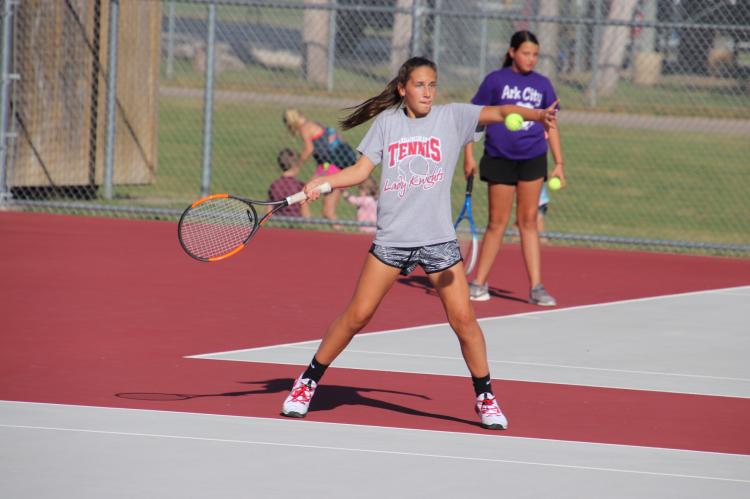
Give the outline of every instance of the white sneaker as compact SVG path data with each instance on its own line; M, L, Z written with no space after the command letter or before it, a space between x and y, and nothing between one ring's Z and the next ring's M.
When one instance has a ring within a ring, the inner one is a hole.
M502 412L493 394L487 392L479 395L476 400L475 409L480 418L481 426L486 429L501 430L507 429L508 425L508 421Z
M317 384L313 381L309 379L304 379L300 376L295 382L293 387L290 393L285 400L283 404L281 414L288 417L302 418L306 416L310 403L315 391Z
M473 282L469 282L470 300L475 301L486 301L490 300L490 297L487 283L481 285L476 283L472 281Z

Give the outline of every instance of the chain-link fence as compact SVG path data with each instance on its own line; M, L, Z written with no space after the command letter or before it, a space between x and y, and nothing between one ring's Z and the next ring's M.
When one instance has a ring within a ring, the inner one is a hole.
M642 247L695 250L747 256L750 251L750 164L750 2L725 0L452 0L302 0L281 2L242 0L3 0L2 5L2 102L0 130L0 208L66 213L173 219L190 201L208 192L228 192L265 200L270 183L280 175L276 154L285 147L301 151L302 141L288 133L281 119L285 109L293 106L315 121L334 126L346 108L378 93L409 55L427 55L439 64L440 102L469 101L484 76L500 65L513 31L530 28L541 40L538 71L550 77L562 102L560 124L569 187L553 194L545 224L550 239L578 244L637 244ZM277 218L275 224L355 231L355 208L342 199L336 207L338 224L322 219L319 202L313 206L312 220ZM480 188L474 199L479 226L486 220L486 194ZM368 127L364 125L342 134L355 146ZM300 179L310 179L316 168L311 159L301 168ZM455 204L460 204L463 182L460 174L454 178Z

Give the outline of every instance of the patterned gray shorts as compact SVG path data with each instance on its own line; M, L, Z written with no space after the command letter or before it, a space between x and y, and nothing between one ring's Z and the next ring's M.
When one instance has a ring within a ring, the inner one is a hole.
M384 264L401 269L401 275L409 275L419 264L427 274L443 271L457 264L462 258L457 240L413 248L399 248L383 246L373 244L369 251Z

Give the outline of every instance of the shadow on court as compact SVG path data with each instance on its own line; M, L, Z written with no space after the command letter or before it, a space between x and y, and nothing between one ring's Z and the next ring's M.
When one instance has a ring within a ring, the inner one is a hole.
M433 413L398 404L369 397L364 394L379 393L406 396L430 401L430 397L420 394L400 391L324 384L318 388L310 407L310 413L333 410L343 406L364 406L413 416L429 418L460 423L480 427L478 422L441 414ZM247 381L239 383L250 385L260 385L257 389L204 394L167 393L159 392L121 392L114 394L118 398L147 401L178 401L198 398L217 397L238 397L256 395L264 395L277 393L285 394L292 388L294 380L290 378L277 378L264 381ZM280 408L282 400L278 401Z
M432 285L427 276L419 275L400 278L396 281L400 284L417 289L421 289L428 295L437 296L437 292ZM508 290L494 287L489 287L489 293L492 297L499 298L510 301L514 301L522 303L528 303L528 300L514 296L512 292Z

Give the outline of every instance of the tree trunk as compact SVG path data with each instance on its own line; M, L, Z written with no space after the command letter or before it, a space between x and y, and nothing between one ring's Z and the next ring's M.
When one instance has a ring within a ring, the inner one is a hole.
M328 74L328 62L329 52L328 48L329 38L329 27L330 11L319 9L305 9L303 25L304 61L304 70L306 79L319 84L327 84ZM327 0L305 0L305 5L313 5L328 4Z
M390 63L391 74L395 76L401 65L410 57L410 45L412 33L412 17L411 13L397 12L394 16ZM396 5L398 8L411 10L415 0L397 0Z
M559 24L554 22L539 22L538 37L540 44L540 53L536 71L552 79L556 77L558 55L559 51L558 41L559 37ZM539 11L539 16L544 16L555 17L559 16L560 7L558 0L540 0Z
M598 65L602 75L598 78L597 91L598 96L607 96L612 94L616 91L620 71L623 61L630 31L629 26L608 26L603 29L602 42L598 54ZM612 0L608 20L627 21L631 19L639 0Z

